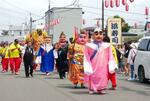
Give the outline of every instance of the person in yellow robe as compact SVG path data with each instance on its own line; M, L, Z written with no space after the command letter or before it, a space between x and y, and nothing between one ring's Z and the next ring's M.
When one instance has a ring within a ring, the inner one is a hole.
M84 52L83 54L84 50L84 45L86 44L87 40L87 35L85 31L82 31L77 37L75 43L71 44L69 47L68 53L69 63L69 70L68 79L74 84L74 88L77 88L77 84L80 84L83 89L84 87L84 83L83 85L84 81L84 71L83 64Z
M2 59L2 73L4 73L8 71L9 57L9 51L8 42L7 41L3 44L3 48L1 49Z
M21 56L22 50L20 45L19 44L19 40L17 39L15 39L13 43L9 46L10 58L10 67L12 74L16 73L14 74L17 75L19 74L19 71L21 63Z

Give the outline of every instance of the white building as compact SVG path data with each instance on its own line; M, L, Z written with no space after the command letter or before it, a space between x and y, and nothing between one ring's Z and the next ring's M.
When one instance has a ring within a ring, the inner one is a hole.
M136 28L133 26L132 25L129 31L130 33L141 34L145 33L145 26L144 25L140 25Z
M140 36L147 37L145 36L150 36L150 22L148 22L144 25L140 25L135 28L135 26L132 26L129 31L130 33L134 33Z
M25 35L29 33L29 30L27 26L23 25L19 26L20 25L16 26L18 25L10 25L9 28L5 29L5 31L8 31L8 35L0 35L0 41L6 41L13 42L15 38L16 39L17 37L17 39L22 40L24 39Z
M46 25L50 25L50 27L49 32L47 27L47 31L51 34L48 35L52 35L53 39L53 43L57 42L59 38L61 32L64 32L66 35L68 40L71 37L73 37L74 29L74 27L78 27L76 28L81 29L82 25L82 8L65 8L59 7L61 8L53 8L48 11L45 13L46 19ZM52 24L47 24L50 22Z

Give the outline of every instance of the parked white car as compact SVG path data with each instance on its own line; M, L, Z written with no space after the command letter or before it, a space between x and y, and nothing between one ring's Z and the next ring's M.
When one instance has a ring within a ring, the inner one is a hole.
M137 75L138 78L140 82L147 82L150 78L150 37L144 37L146 38L142 38L139 43L137 52L134 63L135 75Z

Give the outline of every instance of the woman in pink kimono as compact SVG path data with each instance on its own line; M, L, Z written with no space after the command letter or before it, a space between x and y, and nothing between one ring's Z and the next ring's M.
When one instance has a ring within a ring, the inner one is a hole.
M113 56L112 51L111 45L108 43L103 42L103 33L101 29L97 28L94 30L93 37L93 42L89 43L86 44L84 52L84 70L85 76L84 81L85 85L89 88L89 93L92 94L95 92L98 93L103 94L105 93L101 91L107 88L108 82L108 73L114 73L115 71L116 63Z

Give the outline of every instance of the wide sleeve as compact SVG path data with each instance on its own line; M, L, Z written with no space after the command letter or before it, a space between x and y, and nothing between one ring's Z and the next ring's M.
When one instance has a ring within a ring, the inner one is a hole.
M39 50L36 58L35 61L36 64L41 64L41 59L42 53L42 49L41 46Z
M54 57L56 60L58 57L58 52L55 48L53 51Z
M84 73L88 75L92 74L93 73L92 64L91 63L89 51L88 52L89 49L86 45L84 48L84 59L83 63L84 67Z
M109 60L108 64L109 68L109 73L115 73L115 69L118 69L118 66L113 55L112 51L112 47L110 45L109 50Z

